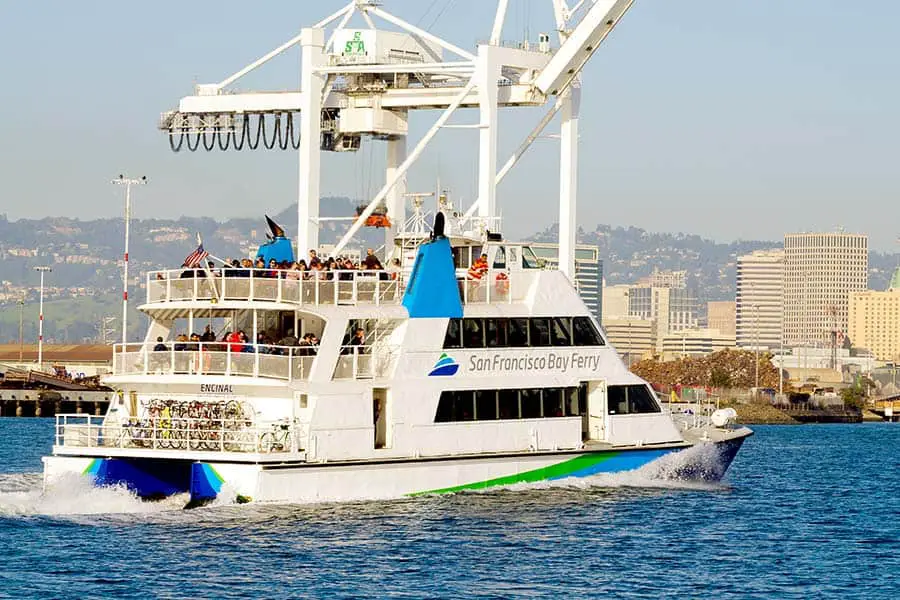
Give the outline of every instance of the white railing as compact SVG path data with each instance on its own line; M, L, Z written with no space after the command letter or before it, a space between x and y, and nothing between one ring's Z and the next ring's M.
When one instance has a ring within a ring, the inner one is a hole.
M147 303L160 303L191 301L256 301L302 305L395 305L402 301L406 285L406 275L401 273L393 274L383 271L298 271L243 269L225 269L217 271L211 279L203 270L184 270L152 271L147 274ZM490 269L478 279L473 279L464 268L456 274L463 304L507 303L524 301L539 270L511 273L502 269Z
M400 273L393 274L386 271L365 270L305 271L250 269L218 269L210 279L204 270L173 270L147 272L147 303L159 303L216 299L220 301L239 300L321 305L396 304L402 299L405 282Z
M474 278L467 272L457 272L457 279L463 304L513 303L525 301L532 285L541 271L540 270L512 273L502 269L491 269L483 273L479 279Z
M130 418L123 422L109 422L103 417L75 414L56 414L55 444L60 447L77 448L107 448L254 453L260 454L298 452L303 451L304 437L300 426L290 424L287 420L261 425L253 424L251 420L240 418L203 418L159 416L140 418Z
M112 373L116 375L170 375L174 374L239 376L271 378L291 381L308 379L317 348L313 346L287 346L244 344L224 342L170 342L161 345L140 344L114 344Z
M340 353L333 375L333 379L366 379L390 377L400 348L392 346L379 345L350 345L342 346Z

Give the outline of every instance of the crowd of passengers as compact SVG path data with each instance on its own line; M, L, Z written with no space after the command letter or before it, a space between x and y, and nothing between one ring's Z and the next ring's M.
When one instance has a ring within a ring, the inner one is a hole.
M309 258L291 262L272 259L266 264L262 258L257 258L255 262L248 258L242 259L228 259L221 268L217 268L213 262L209 260L207 271L195 269L183 264L181 278L202 277L208 272L214 276L241 278L256 277L292 280L307 280L311 279L324 280L352 280L354 271L377 272L380 279L385 280L397 279L401 267L399 259L392 259L386 269L370 247L363 261L355 262L347 257L328 258L320 259L315 250L309 250Z
M183 333L176 336L172 349L177 352L181 351L202 350L215 352L250 353L256 352L262 354L285 355L291 353L290 348L298 348L293 354L301 356L313 356L317 354L320 339L313 333L306 333L301 339L296 337L292 329L288 329L282 338L274 340L272 336L264 332L258 333L256 343L251 343L250 339L243 330L227 331L218 340L208 324L203 334L192 333L189 337ZM169 348L162 337L157 337L153 352L168 352Z

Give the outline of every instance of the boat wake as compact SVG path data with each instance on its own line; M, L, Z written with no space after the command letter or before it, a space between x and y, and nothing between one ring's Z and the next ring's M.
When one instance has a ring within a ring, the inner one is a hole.
M159 502L144 502L124 487L95 487L88 478L76 474L59 478L43 490L42 474L0 474L0 517L65 516L128 513L156 513L181 509L187 501L186 495L174 496Z

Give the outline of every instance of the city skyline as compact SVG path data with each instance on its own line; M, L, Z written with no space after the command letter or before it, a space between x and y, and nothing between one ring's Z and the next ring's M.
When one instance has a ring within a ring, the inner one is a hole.
M632 225L656 231L689 231L717 240L742 239L777 240L787 231L844 229L869 234L872 250L896 251L892 220L876 218L891 208L900 188L889 160L898 118L891 104L896 85L882 74L893 71L900 56L888 24L900 9L884 0L859 7L800 0L787 6L770 0L740 6L638 2L586 68L582 116L578 222L586 228L598 223ZM37 7L19 2L6 8L0 24L0 46L12 57L0 130L18 149L0 168L0 210L13 219L58 215L87 218L121 216L121 200L106 182L119 172L147 174L154 182L135 199L135 217L252 216L259 206L275 211L295 201L297 181L295 152L173 153L155 126L158 115L192 92L193 83L219 80L294 35L300 26L339 8L340 2L301 5L273 1L271 8L285 20L257 27L234 18L229 2L177 4L163 0L150 8L99 1L86 8L52 0ZM553 140L541 140L498 190L510 238L531 234L534 224L555 222L555 177L544 177L542 166L559 151ZM473 200L475 152L459 153L456 147L476 147L472 136L459 130L440 134L434 147L410 175L410 189L434 189L438 178L463 206ZM391 0L389 9L467 47L488 35L492 3L462 2L440 14L410 1ZM355 156L328 156L323 169L323 193L367 197L378 187L382 148L377 142ZM549 3L513 3L505 39L536 38L549 22ZM284 89L296 84L296 56L291 54L246 85L253 89ZM501 115L526 131L539 116L526 110ZM38 30L58 41L53 47L34 46L26 34ZM178 13L180 21L206 24L196 28L172 27L170 15ZM425 119L412 122L413 139L423 132ZM762 35L745 24L766 22ZM516 140L500 139L505 153ZM741 219L727 218L741 205Z

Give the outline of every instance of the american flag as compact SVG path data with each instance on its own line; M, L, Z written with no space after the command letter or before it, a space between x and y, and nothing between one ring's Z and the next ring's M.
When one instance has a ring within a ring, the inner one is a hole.
M199 267L204 259L209 255L204 249L202 243L200 243L195 251L194 251L186 257L183 264L185 267L193 269Z

